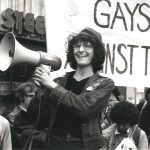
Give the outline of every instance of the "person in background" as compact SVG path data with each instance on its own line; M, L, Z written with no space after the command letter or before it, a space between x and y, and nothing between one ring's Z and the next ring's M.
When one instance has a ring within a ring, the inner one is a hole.
M5 119L1 114L0 116L0 149L3 150L12 150L12 145L11 136L10 125L7 119Z
M3 95L0 95L0 115L3 115L1 116L6 117L13 109L17 104L13 97L13 92L8 93Z
M36 85L31 81L27 81L27 82L22 83L17 86L15 90L16 91L14 91L6 96L5 99L7 99L7 101L14 101L15 103L15 104L12 110L6 115L5 116L9 121L11 126L13 126L14 122L15 119L18 114L22 112L27 112L27 110L31 102L35 97L37 93L37 89L38 90Z
M12 143L12 147L18 149L16 148L20 148L19 145L19 143L20 135L15 131L14 126L14 122L16 117L21 113L22 115L26 115L26 114L31 102L32 102L35 97L37 93L37 87L33 82L27 81L29 82L20 83L22 84L17 85L16 89L8 94L4 95L1 100L0 107L4 111L1 111L1 115L9 121L10 128L11 134Z
M37 67L35 71L32 79L38 81L41 85L41 87L45 87L48 94L49 95L48 100L53 107L49 107L50 112L51 116L47 121L49 120L49 124L48 131L47 140L50 144L49 145L49 149L52 150L56 149L59 150L89 150L93 149L97 150L101 148L105 147L105 140L101 133L100 120L99 115L107 105L109 99L112 91L114 88L114 82L110 79L106 77L101 76L99 72L102 69L105 58L105 50L100 33L96 31L91 28L87 27L82 30L78 33L69 36L67 44L67 60L71 67L74 71L66 73L66 75L62 77L52 80L51 75L46 72L43 67Z
M101 120L101 126L102 130L104 130L109 127L112 123L111 119L110 118L110 111L113 106L118 103L117 99L115 98L117 97L115 97L111 95L111 96L108 103L107 107L103 110Z
M41 149L46 150L45 147L45 138L48 131L49 123L49 118L54 116L53 115L50 111L52 107L52 109L54 108L56 104L52 105L50 105L49 97L50 93L48 89L47 91L42 85L39 89L38 87L38 91L36 95L32 100L27 110L27 112L23 111L17 115L15 119L13 128L15 132L18 136L19 137L18 144L15 142L14 148L23 149L23 150L30 149L29 147L30 143L31 143L33 149ZM33 142L29 139L33 136L34 137L34 141ZM19 148L18 146L19 144Z
M103 134L106 138L108 142L108 150L113 150L117 148L119 144L124 140L122 139L129 137L138 150L148 150L148 140L146 135L145 132L138 127L137 126L138 122L139 112L135 105L127 101L120 101L120 102L113 106L113 107L110 112L110 118L113 122L115 124L113 124L108 128L105 130L103 130ZM136 136L138 131L139 135L135 137L134 135L136 134Z
M139 127L143 130L144 130L149 140L149 147L150 145L150 88L145 88L145 99L143 100L138 104L137 103L137 108L138 108L140 113L139 118Z
M111 119L110 118L110 111L112 107L120 101L124 101L126 100L122 94L120 92L117 86L116 85L112 92L107 106L102 113L101 125L102 129L103 130L104 130L109 127L112 123Z
M112 100L112 98L115 99L115 97L117 101L123 101L127 99L122 95L117 86L116 85L112 93L111 98Z

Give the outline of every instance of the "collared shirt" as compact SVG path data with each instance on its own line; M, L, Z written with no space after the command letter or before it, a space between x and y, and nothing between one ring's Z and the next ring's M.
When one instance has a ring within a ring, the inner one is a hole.
M0 115L0 149L3 150L12 150L11 133L10 130L10 126L8 120L3 117Z
M116 124L112 124L111 126L104 130L103 131L103 135L104 135L108 142L108 150L114 150L125 137L125 135L121 136L120 134L116 134L119 132L116 130ZM148 150L148 140L146 135L144 131L142 130L141 129L139 141L137 148L139 150ZM129 133L129 137L130 136L134 129L134 127L130 127L127 132ZM131 140L134 142L133 138L131 136Z
M10 126L13 126L14 122L14 121L16 117L21 111L22 110L20 106L18 106L14 108L11 113L7 115L7 119L9 120Z
M113 134L112 136L112 140L111 138L112 144L111 145L111 149L114 149L120 144L123 139L129 136L129 128L126 133L122 134L116 129L118 128L115 128L114 136Z

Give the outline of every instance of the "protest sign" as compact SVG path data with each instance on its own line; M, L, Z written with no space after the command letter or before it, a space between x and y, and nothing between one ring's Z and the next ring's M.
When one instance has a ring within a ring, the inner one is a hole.
M106 58L103 69L102 74L111 78L114 80L117 86L142 87L150 86L150 37L150 1L144 0L136 0L132 1L128 0L78 0L63 0L59 1L57 0L53 1L45 0L45 5L46 27L47 36L48 52L59 56L63 61L63 65L61 70L60 68L60 72L64 72L63 68L65 64L66 59L65 54L65 45L66 39L69 34L73 32L78 32L82 29L86 27L90 27L96 30L101 33L104 44L106 51Z

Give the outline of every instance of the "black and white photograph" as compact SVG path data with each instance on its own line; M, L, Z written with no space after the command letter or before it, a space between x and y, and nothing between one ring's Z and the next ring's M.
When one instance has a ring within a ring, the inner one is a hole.
M75 0L0 0L0 149L4 150L150 150L150 47L150 1L146 0Z

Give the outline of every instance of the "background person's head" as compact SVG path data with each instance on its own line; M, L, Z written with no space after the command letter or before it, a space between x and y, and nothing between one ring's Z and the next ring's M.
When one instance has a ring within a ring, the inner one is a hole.
M15 91L15 97L17 100L19 104L23 104L23 103L28 106L31 100L34 99L35 95L36 97L37 90L38 90L36 85L32 82L26 82L24 83L20 83L22 84L18 85Z
M133 127L132 126L137 124L138 122L139 112L135 105L130 102L126 101L122 101L118 102L114 107L113 106L110 112L110 119L115 123L116 123L118 131L121 132L126 132L129 127Z
M117 101L121 101L126 100L124 96L122 95L117 86L115 86L114 91L113 89L112 94L116 97Z
M94 56L92 62L92 67L94 72L101 70L102 70L103 65L105 58L105 49L102 41L101 34L98 32L90 28L87 28L83 29L80 33L75 35L71 35L68 40L67 47L67 61L73 69L77 69L77 63L74 57L74 45L78 43L79 42L85 43L88 42L91 44L94 50Z
M35 84L31 82L24 82L26 83L22 83L17 86L15 90L5 95L1 95L0 98L0 115L4 115L4 116L10 113L15 107L19 105L24 104L24 106L28 106L33 98L34 99L35 95L36 97L37 92L37 88Z

